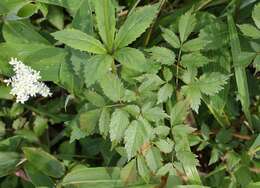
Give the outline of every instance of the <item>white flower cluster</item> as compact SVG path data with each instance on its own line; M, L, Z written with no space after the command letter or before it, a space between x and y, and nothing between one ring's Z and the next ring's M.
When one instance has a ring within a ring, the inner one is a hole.
M41 82L37 80L41 79L40 72L38 72L34 70L30 67L24 64L22 63L24 62L19 61L15 58L11 58L11 61L9 62L13 67L13 69L15 73L16 74L9 79L3 81L8 84L6 85L11 85L12 88L10 94L15 95L16 97L16 102L19 103L19 102L23 104L26 101L31 97L35 97L38 94L44 97L50 96L52 95L48 87L42 82Z

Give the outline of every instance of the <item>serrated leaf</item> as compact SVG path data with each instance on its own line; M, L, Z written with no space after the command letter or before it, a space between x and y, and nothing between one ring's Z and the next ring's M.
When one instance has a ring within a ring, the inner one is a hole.
M259 3L256 5L255 6L252 13L252 17L257 27L260 29L260 3Z
M159 149L153 146L152 147L151 146L147 152L146 151L145 157L148 167L154 172L156 172L162 165L162 160L161 155Z
M105 95L111 100L115 102L120 101L123 97L125 92L125 88L124 88L123 84L118 76L110 72L105 75L99 80L100 85Z
M198 113L198 110L201 103L201 97L202 97L200 89L198 86L183 86L181 90L183 94L187 97L187 101L188 100L190 104L192 109L196 112Z
M124 138L125 144L125 148L128 156L128 160L129 160L137 154L137 152L141 147L144 144L149 140L149 134L146 130L143 123L137 120L135 120L131 122L129 126L125 132L125 136Z
M97 1L94 1L97 24L100 36L101 36L102 40L109 50L111 51L113 47L114 38L116 21L115 18L115 8L111 0L101 0Z
M169 116L164 112L164 110L162 108L158 107L153 107L148 104L149 105L144 105L142 108L142 113L145 118L150 121L155 122L156 122L165 118Z
M158 98L157 100L157 104L164 102L165 102L172 96L173 92L173 88L172 84L168 84L168 83L166 84L160 88L157 95L158 95L157 98Z
M118 109L116 109L113 113L111 119L111 121L109 125L110 131L109 129L110 137L111 141L117 143L121 141L121 140L124 136L125 131L127 128L129 124L129 117L128 113L122 110Z
M97 81L102 79L105 75L109 74L113 59L111 56L107 55L96 55L89 59L89 60L84 66L84 72L85 82L88 87L92 85Z
M191 52L198 51L204 49L205 45L206 47L207 41L204 40L200 38L196 38L191 40L190 40L184 43L182 49L182 51L187 52Z
M138 38L149 26L152 22L156 15L158 7L158 5L155 5L151 6L149 5L138 9L131 14L127 18L124 24L120 28L115 40L115 48L119 49L126 46L130 44Z
M183 123L187 116L189 111L188 110L188 105L187 101L180 101L176 103L173 107L171 111L171 125L174 126L178 125Z
M165 137L169 134L170 130L170 128L166 126L158 126L154 128L154 133L159 136L161 137Z
M25 157L30 163L31 164L40 171L47 175L55 178L59 178L64 175L65 171L65 168L63 164L55 158L55 157L39 148L25 147L24 146L23 150Z
M217 93L225 87L223 87L227 82L227 81L229 78L230 77L223 74L217 72L213 72L211 73L206 73L202 75L199 79L198 84L201 91L203 93L207 95L213 95Z
M172 163L168 163L166 164L160 168L156 174L158 176L163 176L167 175L168 172L169 174L170 175L175 175L177 173L175 169L174 168Z
M100 112L99 108L94 110L92 110L80 113L78 118L80 129L86 133L88 135L89 135L93 134L98 123Z
M182 56L181 60L181 64L185 67L189 69L201 67L209 63L210 61L207 57L202 55L202 54L198 52L194 52L192 53L186 54Z
M139 81L143 83L139 86L139 88L138 89L140 93L141 93L145 91L153 90L157 90L159 87L159 86L163 84L164 82L158 75L154 74L145 74L147 75L143 75L141 79Z
M98 40L91 36L79 30L75 29L66 29L64 30L53 33L52 32L52 37L53 35L55 39L71 47L79 50L86 51L91 53L100 54L106 54L106 50L104 46Z
M169 29L163 28L161 28L162 32L163 32L162 36L166 42L167 41L173 48L178 48L176 49L180 48L180 42L178 37L174 32Z
M132 69L139 72L142 72L146 70L146 60L144 54L139 50L134 48L124 47L124 48L117 50L114 55L115 59L119 62L124 66L130 69Z
M191 33L194 29L196 25L196 18L194 14L192 14L189 10L188 12L181 16L179 21L178 30L179 28L180 39L183 44L187 39Z
M168 139L164 140L166 139L159 139L159 140L155 142L155 145L159 148L161 152L166 153L170 153L173 149L173 141Z
M151 57L150 58L155 61L164 65L170 65L174 64L175 60L175 56L174 52L168 49L163 47L158 47L156 46L149 49L146 49L147 53L148 51Z
M241 24L243 25L238 25L239 28L242 33L246 36L250 37L254 39L259 39L260 37L260 30L255 27L255 26L248 24Z
M104 138L105 137L107 136L109 132L110 116L110 112L108 108L103 108L101 112L101 114L99 120L99 129L101 136L102 134Z

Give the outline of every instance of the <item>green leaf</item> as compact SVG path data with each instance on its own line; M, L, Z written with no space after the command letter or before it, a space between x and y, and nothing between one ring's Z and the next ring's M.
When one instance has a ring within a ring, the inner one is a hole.
M239 28L244 35L250 37L254 39L259 39L260 37L260 30L253 26L254 25L246 24L241 24L243 25L238 25Z
M146 74L141 77L140 82L142 82L142 84L140 85L138 89L140 93L141 93L145 91L157 90L159 87L159 86L163 84L164 82L158 75L154 74Z
M94 21L92 13L91 5L91 1L89 0L81 0L81 2L80 6L76 12L75 16L72 22L72 27L76 29L80 30L88 34L89 34L93 33L93 29Z
M11 99L14 97L10 94L11 88L12 87L4 85L0 84L0 99Z
M111 56L107 55L96 55L89 59L87 63L85 63L84 68L84 72L85 82L88 87L92 85L97 81L102 80L103 77L110 72L110 68L111 68L113 62L113 58Z
M109 132L110 116L110 112L108 108L103 108L99 119L99 129L101 136L102 134L104 138L105 137L107 136Z
M190 40L184 43L182 49L182 51L187 52L191 52L198 51L204 49L207 43L208 42L200 38L196 38L191 40Z
M126 46L130 44L138 38L150 25L155 17L158 10L158 4L151 6L150 5L140 8L135 11L130 15L129 16L119 30L118 34L116 35L115 44L115 49L119 49Z
M196 84L196 86L190 85L188 86L183 86L181 90L181 91L186 97L190 104L192 109L196 112L198 113L198 110L201 103L201 97L202 97L200 89Z
M137 158L137 163L138 171L139 175L143 178L146 183L148 183L150 178L150 170L149 170L144 158L142 155L138 155Z
M193 52L193 53L186 54L182 56L181 60L181 64L185 67L191 69L201 67L209 63L211 61L206 57L201 54L202 53L197 52Z
M223 74L217 72L214 72L210 73L206 73L202 75L199 79L198 84L201 91L203 93L207 95L214 95L220 91L225 87L222 87L226 84L229 77Z
M157 94L157 104L165 102L169 99L170 99L173 93L173 88L172 84L168 84L168 83L166 84L160 88Z
M79 116L79 123L80 129L86 133L86 135L90 135L93 134L98 123L99 118L100 114L100 110L98 109L94 110L92 110L80 113Z
M137 152L141 147L144 144L148 141L149 141L149 134L146 130L143 123L137 120L135 120L131 122L129 126L125 132L125 136L124 138L125 144L125 148L127 153L128 159L129 160L137 154Z
M155 61L164 65L170 65L174 64L175 60L175 56L174 52L166 48L162 47L156 47L156 46L149 49L146 49L146 51L150 53L151 59Z
M102 40L109 50L110 51L112 50L113 46L115 30L116 21L115 18L115 8L111 0L100 0L98 1L94 1L97 24L100 36L101 36Z
M162 165L162 160L160 152L161 151L157 148L152 146L152 148L151 146L147 152L146 151L145 157L148 167L154 172L156 172Z
M188 12L181 16L179 21L178 30L179 28L180 39L183 44L187 39L191 33L194 29L196 25L196 18L194 14L192 14L189 10Z
M74 119L68 124L72 131L71 132L70 139L70 143L74 142L75 140L79 140L86 137L87 136L86 133L81 130L78 126L78 121L77 123L78 119L76 118Z
M50 44L49 41L39 34L31 24L27 22L23 21L7 21L4 23L3 30L3 36L6 42L11 43L16 43L29 44L33 43Z
M91 90L91 89L87 91L86 90L85 95L86 99L92 104L98 107L102 107L105 106L106 103L104 98L96 92Z
M111 141L112 141L117 143L121 141L121 140L124 136L125 131L127 128L129 124L129 114L123 110L117 109L113 112L111 119L111 121L109 125L110 131L109 129L110 137Z
M254 68L255 66L256 72L260 71L260 55L257 55L253 63Z
M55 178L59 178L63 176L65 171L65 169L62 163L60 162L54 157L48 153L42 150L43 149L28 147L24 147L23 150L25 157L29 162L31 164L40 171L47 175Z
M60 6L65 8L69 10L70 14L71 12L73 16L74 14L75 16L76 12L81 5L82 0L72 0L74 1L68 0L38 0L36 1L48 4Z
M238 93L239 99L242 105L242 108L248 121L250 125L251 126L252 126L252 122L250 110L249 111L250 103L250 99L248 87L247 78L246 72L244 67L242 66L235 66L235 74L238 91ZM234 65L238 65L239 60L238 57L241 52L240 42L233 18L230 14L228 17L228 26L230 41L232 55L233 63Z
M134 48L124 47L124 48L117 50L114 55L115 59L119 62L124 66L130 69L140 72L142 72L146 70L146 60L144 54L139 50Z
M183 123L187 116L189 111L188 110L188 105L187 101L180 101L176 103L173 107L171 111L171 125L174 126L178 125Z
M162 32L163 32L162 36L166 42L167 41L173 48L178 48L176 49L180 48L180 42L178 37L174 32L169 29L163 28L161 28Z
M12 152L0 152L0 177L6 176L6 175L10 174L15 171L16 167L17 163L18 164L20 160L20 155L18 153Z
M259 3L256 5L255 6L252 13L252 17L257 27L260 29L260 3Z
M119 101L123 98L125 91L123 84L118 76L112 73L108 73L102 77L101 80L99 80L100 85L105 95L111 100L115 102Z
M133 160L132 160L122 168L120 175L121 178L125 185L126 187L129 183L130 184L133 182L137 182L138 180L137 168L136 161L134 158Z
M163 119L169 116L164 112L164 110L162 108L158 107L153 107L149 104L147 104L142 107L142 113L145 118L150 121L154 122L158 122L158 121Z
M205 49L209 50L212 49L218 49L223 46L227 44L229 41L228 35L227 32L227 25L220 21L215 21L214 23L207 25L202 29L201 30L199 36L202 40L207 41L207 46L206 44Z
M159 148L161 152L166 153L170 153L173 149L173 144L174 144L172 140L168 139L164 140L166 139L159 139L159 140L155 142L155 145Z
M64 30L53 33L52 32L52 37L53 35L55 39L71 47L79 50L86 51L91 53L100 54L106 54L106 50L102 44L98 40L91 36L79 30L73 29L66 29Z
M84 166L78 166L71 170L63 179L61 183L63 187L70 187L74 186L83 188L84 187L93 187L93 186L98 188L115 186L116 187L123 186L123 184L120 178L120 169L115 167L116 168L105 168L101 167L93 168L88 168Z
M49 187L53 187L54 185L54 184L51 179L51 178L47 176L34 167L32 164L28 163L26 163L24 167L25 169L26 174L27 174L35 187L42 187L40 186L45 187L43 186Z

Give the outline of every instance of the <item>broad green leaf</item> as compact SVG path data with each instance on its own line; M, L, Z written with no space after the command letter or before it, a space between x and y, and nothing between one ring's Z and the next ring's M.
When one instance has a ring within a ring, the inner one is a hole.
M122 109L127 112L131 115L136 118L138 118L140 114L140 110L139 106L135 105L128 105L122 108Z
M178 26L180 37L181 43L184 43L187 39L191 33L194 29L196 25L196 18L194 14L192 14L189 10L188 12L181 16L179 20L179 24Z
M27 44L5 43L0 43L0 50L1 51L0 58L0 73L2 74L11 76L12 73L10 65L8 63L12 57L16 57L25 64L40 72L43 81L52 81L58 84L59 80L59 76L61 63L63 63L67 54L65 50L41 44Z
M169 134L170 130L170 128L166 126L160 125L162 126L158 126L154 128L154 133L159 136L161 137L165 137Z
M137 163L138 171L139 175L143 178L146 183L148 183L150 178L150 170L149 170L144 158L142 155L138 155L137 158Z
M250 37L254 39L259 39L260 37L260 30L255 27L255 26L248 24L241 24L243 25L238 25L239 28L244 35Z
M111 0L100 0L98 1L94 1L97 24L100 36L101 36L102 40L107 47L108 50L111 51L113 47L114 38L116 21L115 18L115 8Z
M252 17L257 27L260 29L260 3L259 3L256 5L255 6L252 13Z
M166 67L164 67L163 72L163 76L165 80L165 81L169 82L173 77L173 75L171 69L170 69Z
M28 163L26 163L24 167L25 169L26 174L27 174L35 187L42 187L40 186L45 187L43 186L49 187L53 187L54 185L54 184L50 177L47 176L34 167L32 164Z
M18 164L20 160L20 155L18 153L12 152L0 152L0 177L7 176L9 174L13 173L15 171L16 167L17 163Z
M106 103L104 98L96 92L90 89L86 91L85 91L84 95L87 100L92 104L98 107L101 107L105 106Z
M76 13L74 18L72 22L72 27L76 29L80 30L88 34L94 33L93 32L93 27L94 21L92 13L91 5L91 1L89 0L81 0L81 4Z
M129 160L137 154L137 152L141 147L144 144L148 141L149 141L149 134L146 130L143 123L137 120L133 120L135 121L132 121L125 132L125 136L124 138L125 144L125 148L128 156L128 160Z
M251 146L249 150L249 154L254 155L260 148L260 135L258 135Z
M238 60L236 65L234 66L240 66L247 67L251 62L252 64L252 62L255 58L257 54L253 52L241 52L238 57Z
M79 140L86 137L87 136L86 133L81 130L78 126L78 121L77 116L76 118L72 120L72 121L68 123L69 128L70 126L71 132L70 139L70 143L72 143L76 140Z
M91 53L100 54L106 54L106 50L104 46L98 40L91 36L79 30L73 29L66 29L64 30L53 33L52 32L52 37L53 35L55 39L71 47L79 50L86 51Z
M201 67L209 63L211 61L206 57L201 54L202 53L197 52L193 52L193 53L186 54L182 56L181 60L181 64L185 67L189 69Z
M37 136L41 136L46 130L48 127L48 121L47 119L40 116L36 116L35 120L34 121L34 125L33 129L35 133Z
M119 30L115 40L115 49L119 49L126 46L130 44L138 38L150 25L155 17L158 10L158 4L151 6L150 5L140 8L135 11L130 15L129 16Z
M123 186L123 182L120 178L120 169L115 167L116 168L106 168L102 167L92 168L88 168L84 166L78 166L80 167L76 167L69 172L63 179L61 183L63 187L73 187L75 186L80 188L89 187L103 188L106 187L110 188Z
M124 66L130 69L132 69L139 72L142 72L146 70L146 64L147 66L146 60L144 55L140 50L133 48L132 48L127 47L120 49L116 51L114 55L115 59L119 62Z
M147 53L148 51L151 57L150 58L155 61L164 65L170 65L174 64L175 60L175 56L174 52L166 48L162 47L156 47L156 46L149 49L146 49Z
M150 147L148 151L145 153L145 157L148 167L152 170L150 171L156 172L160 167L161 169L162 163L162 158L160 152L161 151L157 148L153 146L151 147Z
M144 117L145 118L150 121L155 122L156 122L165 118L168 117L166 113L164 112L163 108L157 107L153 107L149 104L147 104L142 107L142 113Z
M250 104L250 99L248 87L247 78L246 72L244 67L240 66L235 66L235 74L238 91L238 93L239 99L242 105L242 108L248 121L250 125L251 127L252 125L252 123L251 114L249 110ZM228 15L228 26L230 41L232 56L234 65L237 65L239 61L238 58L238 57L241 52L240 42L233 18L231 15Z
M249 184L246 188L258 188L260 185L260 181L256 182L253 182Z
M169 174L170 175L175 175L177 173L175 169L174 168L172 163L168 163L166 164L159 169L156 174L158 176L163 176L167 175L168 172Z
M49 41L39 34L30 23L23 21L6 21L3 27L3 36L6 42L11 43L16 43L29 44L33 43L50 44Z
M17 16L21 18L28 18L32 16L33 14L37 13L38 9L38 4L34 4L30 3L29 2L28 0L28 4L27 4L20 9L19 10L17 13Z
M155 145L159 148L161 152L166 153L170 153L173 149L173 144L174 144L172 140L168 139L159 139L159 140L155 142Z
M105 95L111 100L115 102L119 101L124 97L125 89L123 85L123 84L118 76L110 72L105 75L99 80L100 85Z
M162 36L166 42L167 41L173 48L178 48L176 49L180 48L180 42L178 37L174 32L169 29L163 28L161 28L163 33Z
M191 40L190 40L184 43L182 49L182 51L187 52L191 52L198 51L204 49L207 43L208 42L200 38L196 38Z
M189 111L188 110L188 105L187 101L180 101L176 103L173 107L171 111L171 125L174 126L178 125L183 123L187 116Z
M138 89L140 93L144 92L145 91L157 90L164 82L158 75L154 74L146 74L141 77L139 81L142 83L139 87Z
M99 121L99 129L101 136L102 134L104 138L105 137L107 136L109 132L110 116L110 112L108 108L103 108L101 112L101 113Z
M84 72L85 82L88 87L92 85L97 81L101 80L105 75L110 73L110 69L112 65L113 61L113 59L111 56L107 55L97 55L92 57L91 57L84 66Z
M65 168L62 163L58 161L55 157L44 151L42 149L29 147L24 147L23 150L25 157L29 162L32 165L40 171L47 175L55 178L59 178L63 176L65 172Z
M79 115L79 123L80 129L86 133L88 135L90 135L94 133L95 129L97 126L100 115L100 110L98 109L94 110L92 110L84 112L80 114Z
M127 128L129 124L129 114L123 110L117 109L113 112L111 119L111 121L109 125L110 131L109 129L110 137L111 141L112 141L117 143L121 141L121 140L124 136L125 131Z
M158 97L157 101L158 105L160 103L166 102L169 98L170 99L173 93L173 88L172 84L166 83L168 84L166 84L160 88L157 94L158 96L156 97Z

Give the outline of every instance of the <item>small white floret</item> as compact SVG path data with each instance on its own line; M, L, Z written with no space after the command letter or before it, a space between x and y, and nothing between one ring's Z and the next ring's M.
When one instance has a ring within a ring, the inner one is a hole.
M31 97L35 97L38 94L44 97L47 97L52 95L49 88L42 82L38 80L41 79L40 72L35 70L19 61L15 58L11 58L11 61L8 63L13 66L13 69L15 73L16 74L9 79L3 81L8 84L6 85L11 85L12 88L10 94L16 96L16 102L19 103L19 102L23 104L25 102Z

